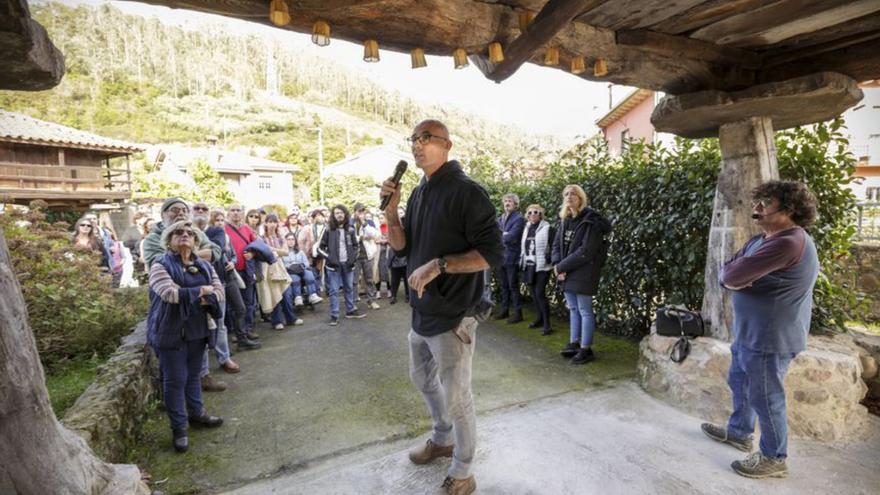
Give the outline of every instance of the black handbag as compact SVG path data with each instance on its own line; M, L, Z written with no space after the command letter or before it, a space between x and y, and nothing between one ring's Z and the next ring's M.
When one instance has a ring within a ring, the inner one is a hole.
M685 337L692 338L704 336L704 325L703 320L699 312L688 310L683 307L675 306L664 306L656 310L656 333L661 336L678 337Z
M523 283L530 286L535 284L536 278L536 264L533 262L527 262L525 267L523 271Z
M295 275L302 276L305 272L303 264L299 263L293 263L287 267L287 272L291 275Z

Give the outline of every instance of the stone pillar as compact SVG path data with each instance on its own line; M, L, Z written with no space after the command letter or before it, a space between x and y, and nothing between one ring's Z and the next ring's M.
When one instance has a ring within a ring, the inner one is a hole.
M722 164L715 196L705 272L705 287L702 310L709 335L722 340L731 340L731 329L733 316L731 298L728 291L723 290L718 283L719 268L750 238L760 231L751 217L752 209L749 199L751 190L761 183L779 178L771 118L756 117L740 121L721 125L719 129L719 142L722 155Z

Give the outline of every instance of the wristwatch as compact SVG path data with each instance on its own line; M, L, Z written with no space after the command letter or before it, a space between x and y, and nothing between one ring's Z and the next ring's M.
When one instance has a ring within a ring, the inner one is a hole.
M446 259L443 257L439 257L437 261L437 264L441 274L445 274L446 273L447 263Z

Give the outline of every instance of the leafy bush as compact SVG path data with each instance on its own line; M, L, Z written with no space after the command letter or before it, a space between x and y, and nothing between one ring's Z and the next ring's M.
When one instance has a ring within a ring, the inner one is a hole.
M557 226L562 190L566 184L581 184L590 199L591 206L614 222L611 248L595 303L598 323L605 331L630 336L643 335L648 331L656 308L663 304L674 303L701 308L708 238L715 188L721 159L717 139L695 141L679 139L668 149L633 142L620 157L611 158L602 139L596 138L578 147L560 161L549 166L546 176L539 180L504 181L492 180L485 183L494 203L500 206L503 193L512 192L521 196L521 210L533 202L545 206L547 219ZM818 198L820 213L818 223L808 230L817 244L822 273L815 289L812 331L842 329L845 321L859 308L860 297L850 285L834 283L847 277L832 276L844 269L838 259L847 256L853 234L854 197L847 187L854 171L854 159L847 151L841 120L777 133L777 154L782 178L806 182ZM556 312L565 312L564 299L552 290L551 301ZM467 165L472 171L483 164L473 161Z
M147 295L143 289L126 289L111 291L109 278L99 270L99 255L74 248L69 243L68 223L49 224L42 210L46 203L34 202L29 212L9 208L0 215L0 224L7 241L14 269L21 286L28 312L30 325L34 333L41 359L47 368L67 359L107 354L119 345L119 338L127 333L147 313Z

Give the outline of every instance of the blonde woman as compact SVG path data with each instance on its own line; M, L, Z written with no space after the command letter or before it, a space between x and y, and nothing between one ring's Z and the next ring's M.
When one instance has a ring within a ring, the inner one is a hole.
M583 189L577 185L567 185L563 191L560 215L561 223L553 243L552 260L570 312L570 343L562 349L561 355L566 358L571 358L571 364L584 364L595 359L591 346L593 334L595 330L595 317L592 305L592 297L597 293L601 269L607 255L608 243L605 237L611 230L611 223L588 206L588 199Z
M552 268L550 261L552 244L551 229L549 224L544 218L544 208L536 204L527 206L526 213L526 224L521 241L521 253L519 262L522 273L523 281L530 289L535 303L537 319L529 325L529 328L543 328L543 335L551 335L549 304L546 294L546 287Z

